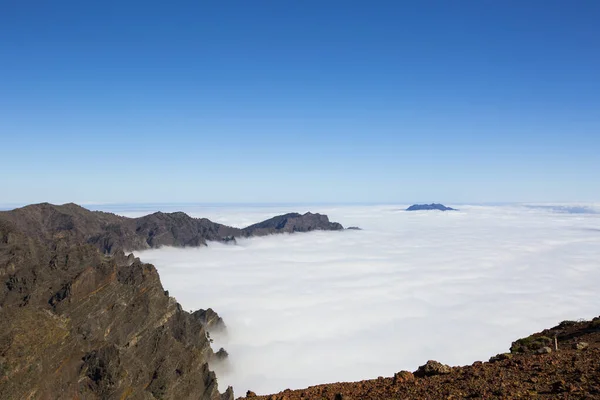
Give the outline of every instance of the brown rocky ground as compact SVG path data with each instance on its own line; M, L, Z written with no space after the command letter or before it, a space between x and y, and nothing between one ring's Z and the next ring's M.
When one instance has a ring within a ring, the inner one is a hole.
M600 316L591 321L581 322L566 321L555 327L516 341L511 345L511 352L492 357L489 362L476 362L468 366L450 368L435 362L429 362L413 373L405 371L397 373L390 377L347 383L334 383L315 386L299 390L286 390L277 394L259 396L249 392L244 399L285 400L306 400L311 399L326 400L438 399L496 399L600 399ZM555 336L559 351L555 350Z

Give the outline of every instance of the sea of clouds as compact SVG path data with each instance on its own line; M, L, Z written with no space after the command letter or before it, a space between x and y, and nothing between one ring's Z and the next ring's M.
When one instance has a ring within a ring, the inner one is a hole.
M167 248L138 252L139 257L156 265L164 286L187 310L211 307L223 317L228 327L228 336L216 338L216 347L224 346L230 354L228 365L216 365L220 387L232 384L238 396L250 389L262 394L328 382L349 381L386 376L403 369L412 371L431 358L453 365L465 365L508 350L512 341L567 319L590 318L600 315L600 217L598 205L519 206L462 206L458 212L405 212L401 206L225 207L190 207L183 212L240 227L289 211L325 213L345 226L361 226L362 231L320 232L287 234L241 240L235 245L212 243L206 248ZM154 210L127 209L120 213L135 217Z

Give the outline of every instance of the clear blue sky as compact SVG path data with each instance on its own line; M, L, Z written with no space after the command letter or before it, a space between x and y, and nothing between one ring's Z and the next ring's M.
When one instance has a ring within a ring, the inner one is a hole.
M0 7L0 203L63 202L378 202L600 201L600 1L478 1L279 1L35 1L3 0Z

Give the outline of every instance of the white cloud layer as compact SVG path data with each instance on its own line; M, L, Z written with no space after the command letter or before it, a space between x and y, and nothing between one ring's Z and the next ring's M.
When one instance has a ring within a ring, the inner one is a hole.
M460 212L403 212L399 206L366 206L358 207L312 207L311 211L327 213L331 220L362 227L362 231L316 232L239 240L238 245L210 244L209 248L189 249L164 248L137 253L145 261L156 265L164 286L187 310L212 307L223 317L229 329L228 337L216 341L230 352L229 370L218 374L221 390L232 384L238 396L250 389L262 394L334 381L351 381L390 375L402 369L413 370L430 358L454 365L469 364L507 350L513 340L567 319L588 318L600 315L598 287L600 280L600 214L555 212L554 208L462 206ZM246 209L217 208L182 211L241 227L289 210L284 207Z

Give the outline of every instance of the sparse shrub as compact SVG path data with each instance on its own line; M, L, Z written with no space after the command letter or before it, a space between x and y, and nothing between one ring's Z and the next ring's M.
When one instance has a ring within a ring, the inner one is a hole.
M511 344L510 353L523 353L536 351L544 347L548 346L552 346L554 340L545 336L540 336L532 335L525 338L519 339Z
M0 378L1 378L8 374L9 368L9 366L5 363L1 361L0 362Z
M492 363L509 359L510 359L514 356L510 353L503 353L499 354L490 358L488 362Z
M566 321L562 321L558 326L558 328L563 328L575 325L578 322L571 320L564 320Z

